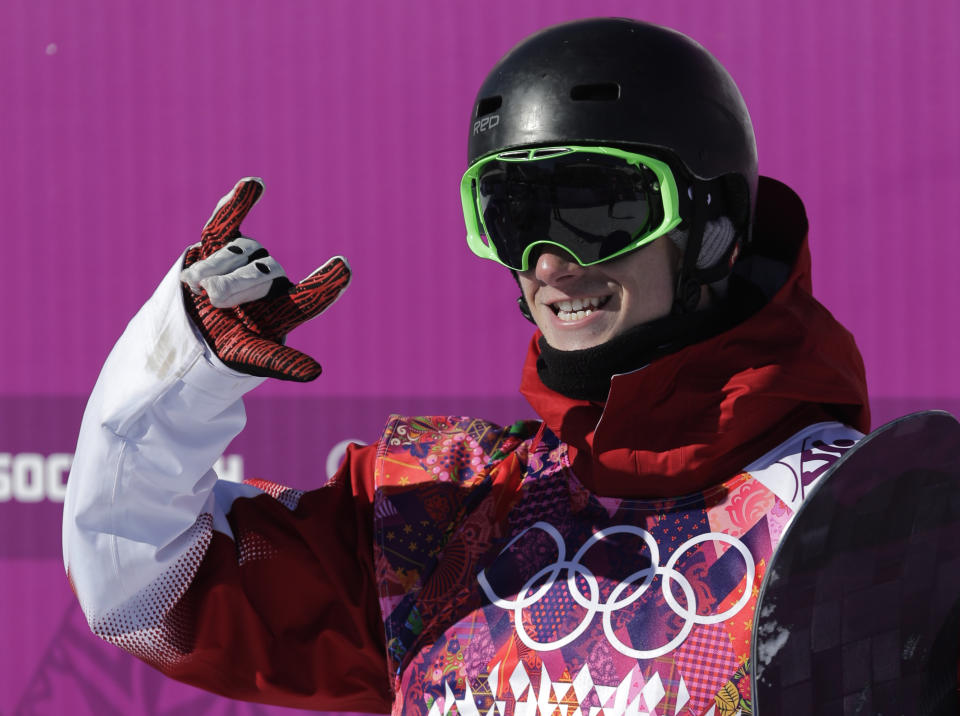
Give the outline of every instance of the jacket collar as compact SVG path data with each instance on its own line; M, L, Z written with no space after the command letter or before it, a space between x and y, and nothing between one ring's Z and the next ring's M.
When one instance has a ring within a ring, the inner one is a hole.
M545 387L536 372L539 332L533 337L523 371L521 391L548 426L568 444L575 474L588 488L602 495L639 498L670 497L696 492L727 479L806 425L824 420L840 420L866 433L869 428L869 409L863 363L852 335L812 296L806 216L801 201L786 185L761 177L754 245L739 267L756 269L753 279L771 295L768 302L749 318L727 331L659 359L632 373L612 377L610 394L604 405L568 398ZM761 285L775 275L776 265L784 268L779 287Z

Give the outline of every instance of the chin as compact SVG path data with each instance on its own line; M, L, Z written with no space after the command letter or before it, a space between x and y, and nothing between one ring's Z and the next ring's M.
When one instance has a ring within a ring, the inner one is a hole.
M540 315L537 324L549 345L556 350L569 351L589 349L603 344L618 333L619 322L611 321L611 317L602 313L589 317L584 321L584 325L577 326L560 324L553 312L549 310L549 315Z
M550 333L544 332L544 336L548 344L556 350L565 351L572 351L593 348L600 345L606 341L607 337L595 336L559 336Z

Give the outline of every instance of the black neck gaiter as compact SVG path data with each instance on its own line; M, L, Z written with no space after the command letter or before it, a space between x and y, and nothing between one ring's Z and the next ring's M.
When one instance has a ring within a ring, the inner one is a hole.
M734 324L732 314L724 304L714 308L688 314L672 315L634 327L598 346L581 350L563 351L551 347L542 336L539 340L540 355L537 361L538 376L548 388L572 399L606 402L612 376L633 371L645 366L654 360L720 333Z

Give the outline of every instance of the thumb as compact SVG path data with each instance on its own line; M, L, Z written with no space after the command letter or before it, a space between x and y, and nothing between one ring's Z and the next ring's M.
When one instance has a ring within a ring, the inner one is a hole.
M284 345L274 344L276 348L271 352L269 365L265 368L271 376L279 379L300 382L308 382L317 378L323 372L320 364L310 356L297 350Z
M310 382L322 373L321 366L311 357L297 350L273 341L262 338L252 333L247 333L242 339L233 341L220 357L222 361L230 367L248 374L301 382Z

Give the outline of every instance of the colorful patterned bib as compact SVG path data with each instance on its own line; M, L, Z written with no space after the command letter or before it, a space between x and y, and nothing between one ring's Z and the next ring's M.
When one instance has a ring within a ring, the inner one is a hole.
M860 434L835 422L811 426L737 476L705 492L665 501L607 499L588 492L571 472L565 444L538 422L519 422L505 429L476 419L454 417L404 418L393 416L381 440L376 469L375 520L375 560L390 668L396 694L394 713L433 715L457 714L595 716L603 714L726 715L751 713L749 667L750 639L756 599L764 571L783 530L814 481L853 444Z

